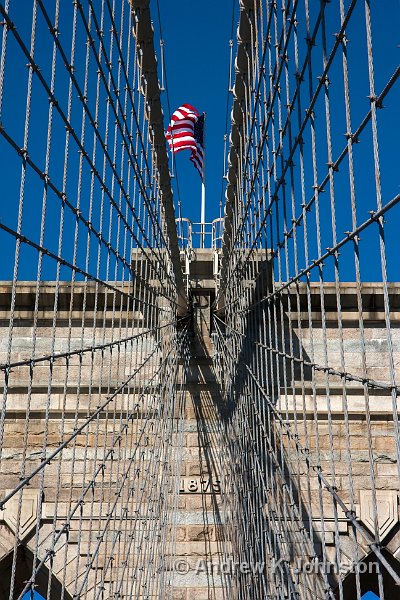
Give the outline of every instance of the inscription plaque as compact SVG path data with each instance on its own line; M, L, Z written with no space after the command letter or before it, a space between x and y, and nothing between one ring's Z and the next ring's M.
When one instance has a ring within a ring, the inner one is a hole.
M181 479L180 494L221 494L221 489L220 482L218 479L198 477L188 477Z

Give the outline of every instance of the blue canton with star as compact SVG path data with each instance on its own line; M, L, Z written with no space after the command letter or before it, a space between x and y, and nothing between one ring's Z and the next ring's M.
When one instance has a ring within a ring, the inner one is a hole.
M204 114L200 116L199 117L194 126L194 137L197 143L199 143L204 149Z

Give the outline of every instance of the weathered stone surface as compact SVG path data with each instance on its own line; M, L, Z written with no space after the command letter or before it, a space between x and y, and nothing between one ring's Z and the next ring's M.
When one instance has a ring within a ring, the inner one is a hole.
M85 575L87 562L97 546L121 480L121 472L109 467L108 453L120 431L120 424L136 404L140 403L114 454L125 471L145 424L152 430L139 444L140 456L128 476L126 490L133 488L132 498L122 495L115 506L114 514L117 520L129 512L129 526L117 552L113 546L113 527L106 531L99 546L96 574L90 573L87 586L89 600L98 588L103 572L105 590L113 591L111 581L124 561L124 552L131 558L129 577L141 563L148 564L150 546L160 552L162 541L155 530L150 530L150 540L142 523L155 515L161 489L167 498L174 486L185 485L177 501L179 511L165 524L164 535L169 544L165 553L171 561L175 552L190 565L189 575L174 573L172 590L166 590L166 597L183 599L222 598L223 579L216 577L210 590L208 574L194 572L199 561L211 558L218 565L230 550L229 540L235 516L230 514L224 501L231 491L225 487L223 451L226 433L221 425L228 408L222 404L211 357L212 348L208 325L197 314L196 321L207 341L203 354L195 343L189 370L189 384L185 391L183 438L173 431L168 440L171 456L179 456L182 462L174 482L158 479L151 474L151 465L155 458L161 463L165 457L154 454L158 422L152 415L157 398L157 384L143 395L139 384L151 376L151 369L106 408L44 471L44 497L40 517L40 556L44 553L50 535L61 529L71 509L103 461L107 464L81 508L72 516L67 546L64 537L57 542L54 571L59 579L67 581L69 592ZM294 379L281 389L277 407L297 432L300 445L308 446L311 460L318 464L329 481L334 479L340 497L350 506L353 500L356 517L372 526L361 500L370 494L372 474L379 495L394 500L398 475L397 455L391 396L383 390L372 389L368 402L373 416L370 428L365 419L366 406L362 384L348 381L344 390L340 377L329 375L327 388L325 374L319 372L315 381ZM20 481L23 457L27 474L83 422L87 415L105 401L111 390L125 378L129 370L125 362L131 355L120 351L118 364L96 357L92 364L88 356L71 358L65 390L66 364L55 364L50 394L47 389L49 369L45 364L38 369L29 393L29 367L18 367L11 373L0 468L1 489L13 489ZM293 443L277 428L285 453L285 459L305 511L311 518L316 550L320 552L323 530L327 555L335 559L335 535L342 549L351 552L350 526L340 509L336 523L331 493L323 490L314 472L299 455ZM294 326L305 351L309 353L313 341L314 361L323 366L326 351L329 365L339 369L338 333L335 325L327 329L325 338L319 325L310 334L306 312L301 331ZM382 324L365 329L368 376L388 380L386 332ZM349 313L343 332L346 369L354 374L362 373L359 333ZM30 357L32 345L32 313L25 311L14 330L12 353L15 359ZM392 505L378 532L386 538L391 550L400 553L400 537L397 533L398 516ZM66 319L56 329L56 348L60 350L82 346L81 329L74 325L68 338ZM83 344L121 338L120 331L112 332L111 321L100 331L90 325L84 329ZM4 511L0 527L0 558L10 552L14 544L13 526ZM48 322L37 329L37 353L46 354L53 331ZM25 525L20 534L29 546L38 508L32 504L30 510L23 512ZM400 327L393 327L396 373L400 376ZM0 353L7 351L7 327L4 321L0 331ZM201 481L218 480L220 489L202 489ZM41 484L41 476L34 476L30 488L37 491ZM150 341L141 350L148 353L154 347ZM46 427L44 420L46 406L51 414ZM144 329L138 315L135 332ZM197 490L187 488L191 480L196 482ZM50 322L51 310L41 316ZM345 405L350 415L347 423L344 417ZM27 409L30 415L29 424L25 429ZM181 367L178 382L185 376ZM350 492L350 481L354 491L353 499ZM132 362L141 354L134 352Z
M387 535L397 524L399 520L398 509L398 490L387 490L383 491L379 490L375 490L376 500L376 504L372 490L360 490L360 519L369 530L375 535L376 528L382 541Z

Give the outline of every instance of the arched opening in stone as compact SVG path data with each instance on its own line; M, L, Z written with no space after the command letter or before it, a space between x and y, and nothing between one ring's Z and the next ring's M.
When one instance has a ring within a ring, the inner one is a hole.
M361 596L362 600L379 600L379 572L382 576L383 589L385 599L398 598L398 588L392 576L384 566L379 561L375 553L372 552L359 562L359 578L361 590ZM356 600L357 596L357 588L356 573L353 571L348 573L342 582L343 592L343 600ZM386 549L381 549L382 553L396 574L400 577L400 562ZM340 598L339 585L335 591L335 598Z
M40 596L49 600L62 600L72 600L72 598L65 590L62 597L63 586L54 574L50 574L49 569L43 565L36 575L35 580L35 590L39 595L34 596L34 600L41 600ZM18 598L32 574L34 558L33 554L25 545L19 545L17 550L13 597ZM0 561L0 598L9 598L11 584L13 557L13 552L11 552ZM49 599L47 595L49 577L51 577L51 591ZM30 594L27 598L30 600Z
M361 600L379 600L379 598L374 592L370 591L367 591L361 598Z

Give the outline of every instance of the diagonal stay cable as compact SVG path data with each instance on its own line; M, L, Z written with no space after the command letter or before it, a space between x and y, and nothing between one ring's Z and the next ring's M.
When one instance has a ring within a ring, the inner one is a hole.
M14 230L0 222L0 229L15 237L20 243L24 243L35 249L45 255L56 260L58 264L68 267L75 273L79 274L90 280L95 282L117 293L118 294L127 298L133 298L134 301L145 306L152 306L153 308L157 308L155 305L136 296L133 296L122 290L117 288L106 281L90 273L68 261L62 257L42 246L34 242L24 235ZM169 298L169 295L160 294L175 304L176 304L174 300Z
M54 548L63 535L68 533L71 520L77 510L83 506L85 496L94 486L96 477L103 472L106 460L113 455L114 451L113 447L121 440L121 434L115 438L112 448L109 449L103 461L96 470L95 474L91 481L86 484L78 500L70 511L66 521L63 526L59 530L53 543L53 548L47 550L43 557L34 568L30 579L25 582L25 586L19 595L18 600L34 585L36 576L42 567L54 554ZM145 429L148 425L149 421L147 419L138 439L133 453L129 460L128 467L121 479L118 491L115 492L115 500L106 520L106 527L107 527L116 509L118 502L136 455L141 440L145 432ZM140 397L143 397L145 392L163 368L171 353L176 347L172 346L155 373L142 392ZM107 402L108 404L125 387L158 349L158 347L136 371L124 382ZM54 458L55 454L60 452L86 425L89 421L81 427L47 459L46 464ZM4 507L5 502L17 492L21 487L21 483L12 493L7 495L0 503L0 510ZM133 410L127 416L124 428L127 428L130 420L134 418L136 410L136 405ZM96 558L100 545L103 541L104 537L104 533L99 537L94 558ZM104 409L105 405L102 405L89 420L92 420ZM133 490L129 489L129 497ZM184 329L182 338L186 332ZM85 580L81 586L84 587ZM34 474L39 471L35 470ZM91 567L89 563L89 571Z
M285 62L283 57L279 64L278 82L273 85L273 92L267 102L267 118L262 122L261 130L264 132L259 147L256 160L253 166L254 175L250 185L250 189L247 193L248 199L245 208L245 217L247 214L248 210L257 177L257 173L268 134L269 123L273 117L273 108L275 100L279 90L279 81ZM288 120L289 118L301 84L303 80L303 75L310 59L311 50L317 35L321 21L324 5L322 3L319 15L312 35L308 46L301 73L297 78L297 84L288 114ZM235 240L232 242L230 255L232 254L235 242L238 235L242 232L245 222L243 218L235 236ZM290 22L290 32L292 29L295 15L293 12ZM285 42L285 49L290 39L288 35ZM274 166L279 154L277 153L273 161ZM304 120L306 124L308 117L308 113ZM284 134L285 129L282 130L282 139ZM242 177L246 178L246 171ZM250 147L250 138L248 148ZM246 161L246 167L249 165ZM357 1L353 0L353 4Z
M264 132L262 142L258 150L258 156L254 171L256 174L266 139L269 123L272 117L272 108L279 90L279 81L286 61L285 57L290 40L290 35L296 20L296 12L298 0L295 0L289 22L289 26L282 50L281 55L281 60L274 65L274 72L271 77L272 81L277 80L273 87L273 93L268 98L266 107L267 111L267 118L263 123L261 128ZM258 79L256 97L253 111L249 120L251 120L251 127L248 136L247 150L245 158L242 178L246 181L249 165L251 144L253 136L255 125L257 121L256 112L261 97L260 90L264 68L264 64L266 56L267 42L264 46L260 69L260 76ZM251 195L254 190L255 181L256 177L254 175L250 191L245 193L249 196L240 219L241 223L237 229L232 244L232 249L242 233L251 203ZM271 4L271 9L270 18L267 27L267 37L271 23L274 4ZM281 49L284 33L283 29L281 33L281 38L278 44L278 53ZM274 159L274 165L278 155ZM317 28L314 35L317 35ZM285 134L283 129L282 136Z
M150 218L154 228L159 230L159 233L170 258L171 258L169 247L165 238L162 229L156 219L153 211L149 204L149 199L139 164L137 156L133 149L132 141L126 139L122 125L118 116L118 111L121 116L126 131L128 131L128 127L119 95L116 93L116 99L119 111L117 109L112 98L108 84L107 85L105 74L98 56L95 52L94 55L115 116L117 125L121 135L132 166L136 165L135 172L140 184L144 202L148 210ZM103 53L107 67L109 76L114 90L119 90L112 73L111 65L105 45L101 29L94 10L92 1L88 0L91 8L93 20L96 26L96 30ZM132 112L137 126L137 130L143 151L143 156L150 181L151 175L146 150L143 139L143 135L140 129L134 101L131 93L130 95ZM78 8L86 31L89 39L93 39L91 35L89 26L82 9L82 5L79 3ZM124 64L119 45L117 42L117 47L119 50L121 66ZM114 21L112 19L113 29L113 35L115 36L116 29ZM129 87L129 81L125 82ZM132 153L128 148L132 147ZM166 276L170 275L166 272ZM42 2L42 0L37 1Z
M400 585L400 578L386 558L382 553L379 544L375 543L375 538L369 532L357 519L355 513L346 504L341 498L334 487L330 483L322 472L322 467L314 463L310 455L309 450L301 445L297 436L293 434L290 424L284 420L264 389L259 383L257 376L253 373L252 369L246 364L239 362L238 367L241 371L246 371L267 403L269 408L286 432L288 436L293 442L296 448L304 457L308 465L312 468L321 484L331 495L340 507L348 520L363 537L367 541L369 546L385 567L393 578L397 585ZM220 337L225 346L227 352L233 361L233 357L221 333Z
M0 3L0 13L5 20L7 28L11 31L29 63L31 69L36 74L49 97L49 101L52 102L70 134L90 167L125 226L147 258L147 254L118 206L100 174L87 153L74 129L62 109L57 99L44 78L40 69L22 39L4 7ZM153 249L126 191L123 189L122 182L116 170L111 157L102 139L94 118L90 111L86 100L73 72L73 67L69 65L68 60L55 33L52 26L50 30L63 59L71 80L78 93L79 98L88 116L94 132L98 139L109 164L120 186L121 190L142 235L147 242L151 253L159 263L159 259ZM26 149L20 148L14 141L13 145L28 163L33 166ZM60 198L60 194L52 185L48 174L35 169ZM0 126L0 133L10 141L10 137L5 135L4 129ZM144 198L147 192L138 178ZM163 264L163 269L166 275L170 280L170 275ZM79 211L74 212L80 218ZM106 86L107 93L109 93L108 87ZM42 0L38 0L39 5ZM66 198L62 194L62 199Z
M4 509L6 504L16 493L27 485L29 485L29 482L63 450L105 409L124 389L136 376L150 360L159 349L159 343L153 351L135 371L119 386L115 390L80 427L76 428L73 434L72 434L61 444L26 477L11 491L0 500L0 510Z
M131 469L141 440L150 421L147 420L136 443L134 452L130 458L127 469L122 478L119 488L115 493L115 500L112 507L107 516L105 524L102 531L98 536L98 540L96 546L91 554L91 559L87 566L77 597L78 599L84 588L92 566L100 550L100 547L104 540L104 536L108 527L110 521L116 510L123 488L124 490L125 483ZM127 511L127 506L129 501L135 490L134 486L130 486L125 503L125 507L122 507L121 514ZM167 355L157 371L157 375L159 373L171 354L175 349L173 344ZM181 345L186 340L187 328L182 331L179 337L181 338ZM178 346L180 350L182 348Z
M277 185L277 188L261 222L246 258L240 265L243 268L249 261L258 240L266 223L268 216L272 216L272 209L273 205L277 199L277 191L284 181L286 172L290 165L294 152L294 147L293 147L281 177ZM395 83L400 77L400 68L398 66L384 87L380 95L374 100L377 105L382 105L383 101ZM309 211L316 198L315 191L312 197L304 208L304 210L293 222L292 228L286 233L286 237L292 235L295 227L300 226L304 218L304 212ZM353 135L353 144L358 140L359 136L365 128L371 118L372 112L371 108L365 116L356 130ZM327 167L338 172L338 168L348 153L348 146L347 143L334 163ZM364 223L360 226L363 229L381 216L392 207L393 203L396 199L389 202L382 215L380 215L381 211L376 212ZM325 184L329 181L329 171L317 188L320 193ZM337 244L335 247L329 249L327 253L323 255L325 258L335 252L338 248ZM359 228L350 234L353 240ZM319 264L324 261L321 256L316 262ZM340 248L347 239L346 237L340 244ZM271 255L275 256L278 250L274 250ZM229 282L222 288L221 286L221 292L226 288ZM234 271L239 268L239 263L235 266ZM310 269L305 269L301 272L306 272ZM280 241L280 246L285 242Z
M225 323L221 318L214 314L214 318L239 337L249 340L258 346L278 356L314 369L327 374L339 377L344 381L352 381L364 384L371 388L389 391L394 391L400 395L400 386L395 385L370 378L365 378L354 374L348 371L342 371L327 365L325 366L299 357L288 353L271 346L264 344L257 339L241 332Z
M16 367L25 366L32 366L41 362L52 361L64 358L68 358L73 356L80 355L90 352L92 353L97 351L120 346L120 345L124 345L150 333L154 333L172 325L176 325L177 321L168 322L170 323L144 330L137 334L111 342L97 345L89 346L75 350L73 350L66 352L55 353L47 355L9 363L0 363L0 370L8 370Z
M356 4L356 0L352 0L347 12L339 33L337 34L335 42L322 74L318 81L314 94L306 111L306 115L303 120L297 136L284 167L282 174L277 183L270 203L260 224L259 229L249 251L248 258L244 261L243 265L247 263L266 223L268 216L272 214L272 206L278 199L277 193L284 182L286 173L289 168L295 152L298 146L302 141L302 133L312 114L313 108L324 85L331 64L339 47L349 20ZM305 70L310 59L309 55L318 30L316 26L308 46L306 57L304 61L302 69L298 75L296 88L289 108L287 118L282 132L281 139L283 139L286 130L288 126L301 83L303 80ZM258 167L260 163L264 146L267 138L268 127L265 121L263 125L264 132L261 145L258 152L257 159L254 166L254 173L248 194L249 199L247 203L251 203L251 195L254 191ZM274 158L271 169L272 173L276 167L276 162L280 153L280 142ZM392 77L380 96L385 96L393 84ZM267 124L272 117L272 106L268 113ZM226 282L220 289L220 294L225 290L229 282ZM238 263L230 275L231 279L238 267ZM232 246L230 256L233 251L233 244Z
M247 308L239 309L238 313L248 312L266 301L269 302L276 298L285 290L298 281L303 277L307 276L315 267L324 267L324 262L331 256L335 257L335 255L345 244L358 238L361 232L374 223L380 222L384 215L400 202L400 193L377 211L371 211L371 216L365 221L352 231L346 233L346 237L342 238L335 246L329 249L317 259L300 271L286 282L279 286L272 292Z

